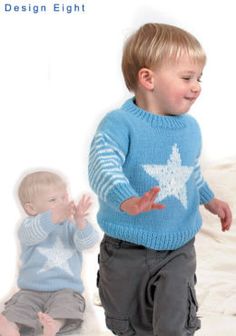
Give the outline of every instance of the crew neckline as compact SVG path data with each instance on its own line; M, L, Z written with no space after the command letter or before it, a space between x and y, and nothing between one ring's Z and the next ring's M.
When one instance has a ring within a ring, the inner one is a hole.
M141 108L135 104L135 97L129 99L123 104L122 108L148 123L153 127L158 128L177 129L186 127L185 121L186 117L185 115L175 116L170 116L160 115L154 114L145 110Z

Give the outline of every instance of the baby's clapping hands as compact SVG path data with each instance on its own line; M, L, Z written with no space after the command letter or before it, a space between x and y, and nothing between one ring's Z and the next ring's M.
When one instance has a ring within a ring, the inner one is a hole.
M90 196L84 195L83 195L81 199L77 205L74 205L74 218L77 228L82 229L85 227L86 223L86 219L89 214L89 209L91 206L92 202Z

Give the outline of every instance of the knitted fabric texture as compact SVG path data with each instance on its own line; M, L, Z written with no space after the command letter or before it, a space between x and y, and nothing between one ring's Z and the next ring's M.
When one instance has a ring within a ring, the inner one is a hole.
M157 250L173 250L182 246L194 237L201 227L201 218L198 205L207 203L215 196L202 176L199 163L199 158L201 150L201 136L199 127L195 119L189 115L171 116L161 116L150 113L135 105L134 99L129 99L121 108L106 115L100 124L91 145L89 168L89 175L90 185L97 194L99 199L98 224L107 235ZM134 196L141 196L154 186L160 186L160 192L155 202L164 203L165 209L147 212L134 216L130 216L120 210L120 206L123 201Z
M18 233L21 245L21 265L19 273L18 282L18 288L39 291L55 291L66 288L72 289L78 292L82 293L84 289L83 283L81 279L82 257L82 250L92 247L98 240L98 234L88 222L83 230L76 229L75 225L68 221L57 224L52 224L50 211L31 217L26 218L21 225Z

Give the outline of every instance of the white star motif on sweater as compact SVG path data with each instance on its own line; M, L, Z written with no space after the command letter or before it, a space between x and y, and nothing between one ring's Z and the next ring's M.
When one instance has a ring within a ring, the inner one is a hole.
M59 237L57 237L55 242L53 246L49 248L43 247L38 247L38 250L40 254L44 255L47 259L43 267L39 272L45 272L55 267L57 267L63 270L70 275L73 275L73 272L72 272L68 263L68 259L69 259L73 256L75 252L71 249L65 247Z
M176 143L172 147L172 152L168 160L166 165L143 165L144 171L159 182L160 192L157 197L156 201L160 201L164 199L169 196L172 196L178 199L187 210L187 195L186 184L190 177L194 168L190 166L182 166L182 162L179 150Z

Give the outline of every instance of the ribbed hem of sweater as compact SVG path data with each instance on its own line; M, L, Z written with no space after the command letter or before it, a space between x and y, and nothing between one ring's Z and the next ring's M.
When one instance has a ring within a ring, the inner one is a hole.
M40 292L52 292L61 290L66 289L70 289L76 292L78 292L82 294L84 290L84 286L82 282L83 281L78 281L75 283L69 283L53 279L50 281L47 280L36 283L29 283L25 282L20 279L18 282L18 286L20 289L29 290Z
M199 231L202 224L201 219L193 228L189 229L188 228L184 231L178 232L172 232L159 234L157 233L152 233L140 230L136 230L132 228L125 226L114 225L113 223L100 223L101 227L105 233L109 236L136 244L144 246L151 249L158 250L175 250L183 246L191 240L196 234Z
M187 117L184 115L177 116L165 115L160 115L154 114L145 110L141 108L135 104L135 97L133 97L125 102L122 106L122 109L127 111L132 114L148 123L153 127L155 128L174 129L178 129L186 127L184 119Z

